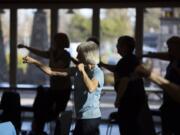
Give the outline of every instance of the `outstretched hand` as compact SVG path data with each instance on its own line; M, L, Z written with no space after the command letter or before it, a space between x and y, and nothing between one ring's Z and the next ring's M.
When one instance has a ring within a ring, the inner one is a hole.
M24 48L27 47L23 44L19 44L18 43L17 48Z
M23 63L27 63L32 64L36 63L36 60L28 56L24 56L26 57L23 57Z

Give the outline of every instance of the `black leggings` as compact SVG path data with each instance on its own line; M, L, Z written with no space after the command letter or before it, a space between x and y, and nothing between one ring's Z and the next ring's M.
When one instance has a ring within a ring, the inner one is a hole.
M134 111L132 108L128 109L124 108L119 108L118 111L118 124L121 135L140 135L140 131L139 130L137 118L138 118L138 111L134 109Z
M50 89L46 90L41 87L41 88L38 89L38 92L34 102L33 108L34 110L34 118L33 122L32 129L34 132L42 132L45 124L48 121L54 120L59 114L60 113L66 109L67 103L69 101L71 89L57 90Z
M180 116L180 112L177 108L177 110L169 110L164 107L165 108L161 108L161 117L162 123L163 135L166 135L166 133L170 133L169 132L174 135L180 135L180 118L179 114Z
M76 121L75 129L73 135L99 135L99 130L100 118L95 118L91 119L81 119Z

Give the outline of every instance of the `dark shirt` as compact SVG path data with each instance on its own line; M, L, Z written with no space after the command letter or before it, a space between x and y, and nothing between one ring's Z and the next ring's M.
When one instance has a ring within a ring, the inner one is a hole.
M136 109L137 109L145 102L146 98L145 93L144 86L142 78L137 77L135 78L130 80L121 101L121 107L126 106L132 107ZM117 88L118 83L120 83L120 79L124 77L131 77L133 74L135 69L140 62L138 60L135 55L131 55L124 57L120 60L116 66L115 73L115 88L116 92L117 90L116 86Z
M180 61L176 61L175 63L175 61L171 61L167 67L166 72L165 78L174 83L178 85L180 85L180 75L177 73L176 72L173 67L173 65L174 63L176 67L180 69ZM164 95L163 106L165 106L172 110L172 111L176 111L180 112L180 104L175 101L164 91Z
M60 54L52 52L50 55L50 61L49 66L52 68L69 68L71 59L69 52L68 52L65 50ZM53 76L51 77L50 78L50 85L52 89L56 89L59 90L63 89L67 89L71 88L71 85L70 76L63 77L59 76Z

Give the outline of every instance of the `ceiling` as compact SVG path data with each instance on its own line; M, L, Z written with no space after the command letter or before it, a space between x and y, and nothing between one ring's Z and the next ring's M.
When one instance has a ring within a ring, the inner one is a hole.
M134 7L168 7L166 6L180 7L180 1L174 0L148 0L144 1L140 0L103 0L0 0L0 7L37 7L41 5L43 5L43 7L76 7L91 7L89 8L96 7Z

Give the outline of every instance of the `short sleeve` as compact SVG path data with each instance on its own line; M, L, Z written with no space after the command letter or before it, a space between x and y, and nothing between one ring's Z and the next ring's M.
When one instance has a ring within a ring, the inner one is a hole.
M70 52L65 51L64 55L62 60L65 65L65 67L69 67L71 61L71 57L69 53Z
M96 69L93 74L93 77L92 78L97 80L99 84L99 87L103 87L104 83L104 75L102 71L103 70L97 69Z

